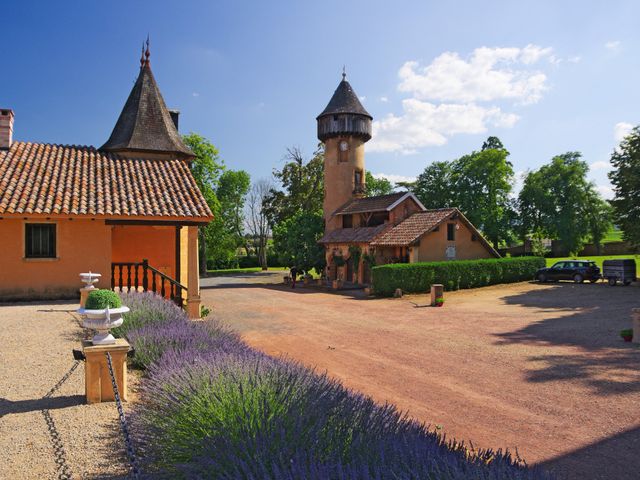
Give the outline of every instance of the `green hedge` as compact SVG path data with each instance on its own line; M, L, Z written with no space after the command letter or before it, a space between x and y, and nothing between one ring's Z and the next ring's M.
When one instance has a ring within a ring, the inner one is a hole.
M545 259L540 257L518 257L516 258L484 259L480 260L463 260L406 264L391 264L374 267L372 271L372 285L375 295L391 296L398 287L406 293L424 293L429 291L432 284L443 284L446 291L478 287L496 284L532 280L537 269L545 267Z

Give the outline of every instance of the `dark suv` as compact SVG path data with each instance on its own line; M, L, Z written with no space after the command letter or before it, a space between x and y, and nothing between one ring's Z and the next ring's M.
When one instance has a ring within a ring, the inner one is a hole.
M600 270L594 261L570 260L557 261L552 267L539 269L536 273L535 277L539 282L566 280L571 280L577 283L581 283L585 280L589 280L592 284L601 278Z

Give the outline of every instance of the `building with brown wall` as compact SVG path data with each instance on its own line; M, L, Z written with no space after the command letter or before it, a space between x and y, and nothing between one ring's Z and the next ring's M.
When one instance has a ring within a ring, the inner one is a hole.
M35 299L72 297L78 294L80 272L92 271L102 274L101 288L152 289L186 306L191 317L198 317L200 309L198 267L198 226L210 222L212 214L190 171L193 152L183 143L178 131L177 113L168 110L151 71L148 46L140 61L139 75L108 140L102 147L48 144L14 141L14 111L0 108L0 243L4 246L0 258L0 299Z
M324 205L325 233L320 241L325 247L328 278L361 283L369 283L371 265L376 264L499 257L499 255L459 210L454 208L427 210L415 196L407 191L387 195L367 197L365 185L365 144L371 137L372 116L365 110L343 73L343 78L327 106L317 118L319 139L325 144L324 183ZM360 252L360 258L355 262L356 252Z

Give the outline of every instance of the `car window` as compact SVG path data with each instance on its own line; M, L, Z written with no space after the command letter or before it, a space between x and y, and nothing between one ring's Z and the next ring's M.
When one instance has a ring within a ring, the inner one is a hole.
M552 266L552 269L560 269L564 268L565 262L558 262Z

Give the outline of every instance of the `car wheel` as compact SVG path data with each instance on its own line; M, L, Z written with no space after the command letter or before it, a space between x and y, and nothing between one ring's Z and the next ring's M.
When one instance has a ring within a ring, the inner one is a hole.
M609 277L608 282L610 286L615 286L617 281L616 280L615 278L610 278Z
M545 274L544 273L540 273L537 278L539 282L543 283L547 281L547 278Z
M583 283L584 279L582 275L580 274L576 274L573 279L575 283L579 284Z

